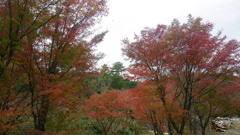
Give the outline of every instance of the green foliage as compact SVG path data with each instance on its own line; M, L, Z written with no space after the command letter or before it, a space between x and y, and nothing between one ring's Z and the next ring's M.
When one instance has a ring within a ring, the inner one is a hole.
M112 82L111 83L111 87L109 88L113 89L117 89L122 90L123 88L124 82L124 78L117 73L116 74L112 74L111 77Z
M92 87L93 91L94 91L99 94L104 92L107 90L117 89L118 90L124 90L134 88L138 85L137 81L131 81L124 77L125 69L125 68L121 62L115 62L112 67L107 67L109 66L105 64L101 67L99 75L97 77L89 79L88 84L88 85Z
M138 83L137 81L131 81L127 79L124 79L123 89L131 89L137 87Z
M114 72L119 74L125 71L125 66L124 68L123 63L119 62L115 62L112 67L112 71L110 72Z

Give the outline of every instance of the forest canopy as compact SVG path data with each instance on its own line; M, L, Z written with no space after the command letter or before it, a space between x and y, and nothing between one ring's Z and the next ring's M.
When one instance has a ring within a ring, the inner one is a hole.
M126 38L122 42L123 46L122 52L131 62L131 66L127 67L117 60L112 66L104 64L101 68L97 68L97 61L104 57L95 53L95 47L102 42L107 31L96 33L93 26L100 23L100 19L108 14L107 0L73 0L69 1L59 0L5 0L0 3L0 122L0 134L101 134L105 135L114 134L146 134L150 129L157 135L162 135L166 132L171 135L176 134L183 135L188 128L195 135L200 128L202 134L206 135L207 126L213 117L220 116L232 116L239 115L240 101L239 79L240 45L239 41L228 39L220 33L213 34L213 23L205 22L199 17L195 18L189 15L187 23L181 23L175 18L170 25L159 25L155 28L144 28L139 35L135 35L133 42Z

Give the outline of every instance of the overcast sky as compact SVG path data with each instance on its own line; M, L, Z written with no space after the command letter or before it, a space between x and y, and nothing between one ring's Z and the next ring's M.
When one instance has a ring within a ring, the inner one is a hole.
M124 38L128 38L132 41L134 33L139 34L141 30L145 27L151 27L155 28L158 24L162 24L169 25L175 17L182 23L187 21L188 14L190 14L194 17L199 17L203 18L203 21L208 21L214 23L214 31L222 30L224 35L225 35L230 39L236 39L240 41L240 0L109 0L108 4L109 6L109 13L107 17L104 17L101 23L101 28L109 31L105 37L103 42L98 45L97 50L105 54L104 58L98 62L98 65L108 64L110 67L115 62L119 61L123 63L127 67L130 63L124 59L121 51L122 46L121 42Z

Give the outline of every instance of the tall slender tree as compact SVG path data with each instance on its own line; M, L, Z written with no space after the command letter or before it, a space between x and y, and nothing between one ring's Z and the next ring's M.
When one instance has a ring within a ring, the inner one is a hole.
M85 83L91 72L94 72L94 63L102 56L98 56L93 53L93 47L103 40L103 38L107 32L103 32L97 35L93 36L92 28L101 16L107 15L107 8L105 0L82 1L75 0L71 1L27 1L29 0L16 1L8 0L7 2L2 4L1 15L2 22L1 23L1 30L7 34L1 35L1 65L0 80L5 75L10 68L8 66L14 64L21 69L20 72L23 76L22 80L28 85L23 95L30 95L24 101L31 102L23 104L31 107L30 108L35 129L42 131L46 130L45 126L49 112L51 106L55 107L70 108L74 109L73 102L74 104L73 97L78 97L81 91L85 90ZM4 94L1 98L5 98L4 100L9 102ZM7 93L6 89L1 89L1 92ZM90 40L90 35L94 37ZM0 107L4 108L4 104ZM12 95L17 94L13 92Z

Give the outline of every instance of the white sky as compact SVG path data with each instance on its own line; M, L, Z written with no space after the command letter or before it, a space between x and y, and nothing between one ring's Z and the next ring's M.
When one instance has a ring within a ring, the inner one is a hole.
M223 35L225 35L230 39L235 39L240 40L240 0L109 0L109 13L107 17L104 17L100 27L104 30L109 30L108 34L105 37L103 42L98 45L97 50L105 54L105 57L98 62L98 65L108 64L110 67L114 63L118 61L122 62L126 68L129 64L129 61L124 60L121 49L122 48L121 39L128 38L132 41L134 33L139 34L141 30L145 27L151 27L155 28L158 24L162 24L169 25L175 17L182 23L187 21L188 14L190 14L194 17L199 17L203 18L203 21L208 21L213 23L215 27L214 26L214 31L223 30Z

